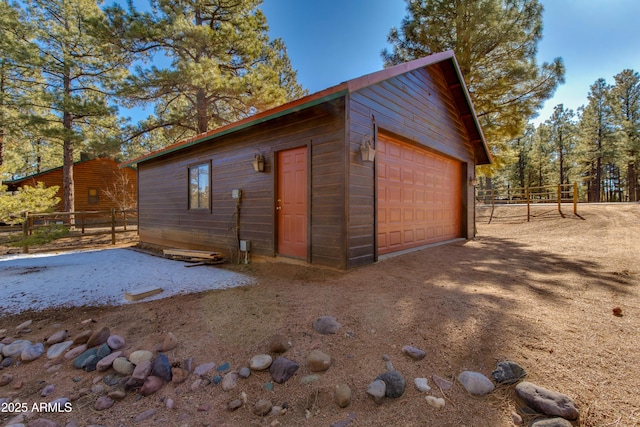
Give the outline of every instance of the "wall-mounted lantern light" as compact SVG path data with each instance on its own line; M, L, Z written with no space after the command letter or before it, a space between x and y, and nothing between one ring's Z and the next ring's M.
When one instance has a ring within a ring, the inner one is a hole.
M474 187L476 187L478 184L478 180L475 176L471 176L469 179L470 185Z
M375 158L376 151L372 146L371 148L370 138L366 138L363 142L360 147L361 157L363 161L366 161L373 162Z
M264 172L265 166L265 159L263 155L261 154L255 154L255 156L253 162L252 161L253 167L255 172Z

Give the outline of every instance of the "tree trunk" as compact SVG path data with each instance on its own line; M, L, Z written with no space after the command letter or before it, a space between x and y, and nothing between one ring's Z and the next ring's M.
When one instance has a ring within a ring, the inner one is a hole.
M636 174L635 161L628 161L627 170L628 192L629 202L637 202L637 178Z
M73 170L74 154L74 146L72 134L73 119L70 112L64 110L63 115L63 126L65 134L63 140L63 186L64 208L65 212L71 213L75 211L75 198ZM70 97L71 91L71 81L68 69L64 77L64 91L65 97ZM74 215L69 215L69 224L73 227L75 223Z

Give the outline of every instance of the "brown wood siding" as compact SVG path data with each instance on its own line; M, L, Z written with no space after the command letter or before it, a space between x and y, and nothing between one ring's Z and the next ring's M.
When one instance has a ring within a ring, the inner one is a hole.
M310 229L309 256L312 263L345 269L344 222L344 189L345 169L342 154L344 150L344 98L332 101L227 135L160 157L139 164L139 232L141 241L162 246L195 249L220 250L229 253L235 249L235 202L231 195L232 189L241 189L239 239L251 240L251 252L256 255L275 256L275 164L277 151L303 146L309 146L310 190ZM187 204L187 179L188 167L202 162L211 162L211 212L189 212ZM265 173L257 173L253 170L252 161L256 153L264 154L266 161Z
M381 132L389 133L458 160L464 164L475 165L473 148L440 66L433 66L426 69L420 69L394 77L350 94L347 102L349 153L348 193L347 268L374 262L376 256L375 219L375 182L374 163L361 161L359 150L363 137L374 135L373 118ZM463 202L463 223L465 238L473 235L473 202ZM464 198L474 197L467 184L468 177L462 181ZM463 168L469 174L473 174L473 167Z
M106 210L119 207L102 192L109 189L116 185L119 174L128 175L133 200L135 200L135 193L137 189L137 175L136 170L128 167L120 169L114 160L101 158L75 163L73 169L74 179L75 211L91 211ZM64 198L62 185L63 177L63 169L60 167L16 182L12 187L20 187L24 185L35 186L39 182L43 182L46 187L59 186L57 196L61 200L55 210L64 211ZM88 188L97 188L98 196L97 203L89 203Z

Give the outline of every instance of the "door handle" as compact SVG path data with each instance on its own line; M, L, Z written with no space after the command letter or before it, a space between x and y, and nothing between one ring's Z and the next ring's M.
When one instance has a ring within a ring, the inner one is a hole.
M278 211L282 209L282 206L280 205L282 200L280 199L277 200L276 210L278 210Z

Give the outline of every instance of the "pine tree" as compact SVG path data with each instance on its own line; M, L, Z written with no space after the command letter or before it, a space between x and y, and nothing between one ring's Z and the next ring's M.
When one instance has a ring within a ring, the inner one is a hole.
M145 63L137 67L134 75L128 80L121 93L128 101L129 107L153 103L156 113L140 124L133 137L155 131L154 138L168 143L221 126L301 96L306 93L298 84L282 41L269 39L266 18L259 8L261 0L153 0L151 12L139 12L130 3L128 12L116 5L108 10L112 26L112 40L130 51L144 56ZM154 59L156 64L147 67L148 61Z
M37 127L44 138L61 143L63 147L63 190L65 211L74 212L74 196L73 163L76 156L76 149L89 141L112 144L115 138L115 108L109 104L110 86L124 77L129 60L110 45L103 43L98 35L104 32L105 16L94 0L27 0L27 10L32 21L38 23L34 30L39 51L39 67L42 77L38 100L34 104L38 115L34 115L31 125Z
M615 76L615 84L612 90L614 111L617 124L621 130L623 140L622 144L622 148L626 157L626 173L627 189L629 201L636 201L640 200L640 186L638 182L640 175L640 74L628 68Z
M565 109L563 104L560 104L555 107L550 119L545 122L549 130L549 145L555 150L555 162L557 166L558 178L557 182L560 184L569 184L570 157L574 149L575 141L575 135L574 112L570 109Z
M528 121L553 93L558 85L564 82L564 67L561 59L557 58L540 66L536 63L537 45L542 36L542 18L543 8L538 0L407 0L408 15L404 18L399 29L393 27L387 39L393 46L392 52L383 50L384 65L389 66L450 49L454 51L488 141L499 152L505 149L503 141L507 141L522 134Z
M611 89L604 79L600 77L591 87L588 96L588 104L582 109L579 123L580 141L579 155L581 160L583 176L586 178L587 186L588 202L600 202L604 193L603 183L604 179L604 165L615 163L617 151L616 143L617 133L610 94Z

